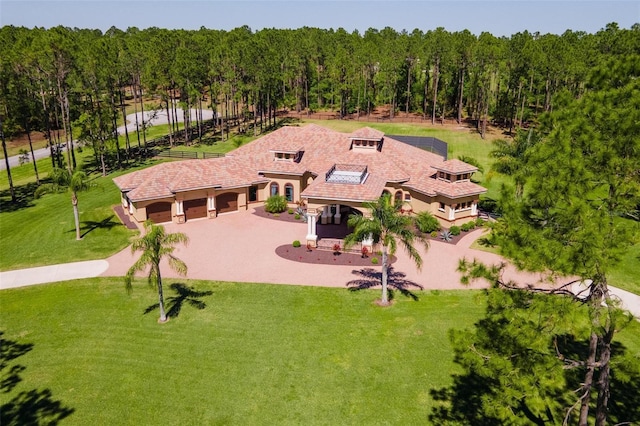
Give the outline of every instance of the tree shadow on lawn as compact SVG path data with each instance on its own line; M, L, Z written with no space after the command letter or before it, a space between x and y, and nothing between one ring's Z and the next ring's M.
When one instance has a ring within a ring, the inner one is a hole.
M197 291L190 287L189 287L182 283L173 283L169 287L176 292L176 296L166 298L167 316L173 318L178 317L185 303L199 310L202 310L206 308L206 303L198 299L203 297L212 295L214 291ZM145 309L144 313L145 315L155 310L159 309L159 302Z
M60 421L72 414L76 410L64 406L52 398L52 392L48 389L41 390L33 389L28 391L21 391L9 401L0 406L0 424L5 425L56 425ZM17 358L26 354L32 350L34 345L29 343L25 344L3 338L4 332L0 330L0 372L2 376L0 383L0 393L8 395L22 380L19 374L27 368L17 363L9 367L11 362Z
M99 222L97 221L82 221L80 228L82 232L80 237L83 238L88 234L93 231L97 229L104 229L109 230L116 226L121 225L121 222L116 222L112 220L116 215L112 215ZM73 230L67 232L75 232L75 227Z
M424 287L410 280L406 279L406 274L402 272L396 271L390 266L388 271L389 301L393 300L395 291L396 290L406 297L409 297L415 301L419 301L419 296L410 290L410 288L415 288L422 290ZM373 288L381 285L382 272L371 268L364 268L359 270L353 270L352 274L360 276L361 278L349 281L346 284L350 291L356 291Z
M34 181L23 185L15 186L14 190L16 201L11 201L11 197L10 188L0 191L0 212L11 212L34 206L34 193L38 186Z

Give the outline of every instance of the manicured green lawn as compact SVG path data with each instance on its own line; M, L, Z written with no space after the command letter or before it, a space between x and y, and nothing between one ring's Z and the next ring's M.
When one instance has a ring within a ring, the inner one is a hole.
M198 299L207 305L201 311L185 303L179 315L164 325L157 324L158 310L145 315L144 310L157 301L156 293L140 281L131 296L126 294L122 280L102 278L3 291L0 298L1 326L7 339L35 345L32 350L14 362L26 367L19 385L11 394L0 396L3 403L22 390L51 389L52 398L76 411L62 424L294 424L423 424L431 404L429 389L447 384L454 365L446 331L453 327L469 326L482 314L484 303L476 291L457 291L422 294L418 303L400 296L395 306L384 310L372 303L379 291L350 292L345 289L269 285L199 282L185 282L199 292L212 292ZM167 298L177 295L169 286L174 281L167 281Z
M32 350L9 363L24 366L18 386L10 393L0 395L3 404L21 391L50 389L51 399L74 411L63 424L424 424L432 403L429 390L447 385L455 371L447 330L471 326L484 312L484 298L479 291L425 292L417 303L401 296L393 307L383 310L372 303L379 291L350 292L344 289L189 281L183 283L203 295L195 298L206 305L201 311L185 302L178 316L162 326L157 324L158 310L143 314L156 300L155 292L139 281L130 297L124 290L122 280L101 278L2 291L0 300L1 324L5 339L33 345ZM631 353L640 353L640 324L634 323L618 336ZM177 295L167 282L167 298Z
M82 241L76 241L72 206L69 192L43 195L40 199L34 199L25 186L18 188L24 195L22 203L16 206L10 203L7 190L3 191L2 201L3 209L0 215L0 270L6 270L60 263L104 258L122 249L128 245L130 237L139 232L125 229L111 207L120 203L119 192L111 180L116 174L105 177L98 177L93 180L95 186L88 191L78 193Z

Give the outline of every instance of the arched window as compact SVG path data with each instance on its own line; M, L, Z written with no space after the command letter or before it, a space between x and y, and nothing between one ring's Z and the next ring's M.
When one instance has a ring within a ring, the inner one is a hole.
M279 187L278 183L274 182L272 182L270 186L270 196L279 195Z
M293 202L294 196L294 189L292 184L288 183L284 186L285 196L288 202Z
M399 190L395 194L395 204L397 204L402 203L403 199L403 192Z
M387 190L385 189L384 191L383 189L382 196L386 196L391 197L391 193Z

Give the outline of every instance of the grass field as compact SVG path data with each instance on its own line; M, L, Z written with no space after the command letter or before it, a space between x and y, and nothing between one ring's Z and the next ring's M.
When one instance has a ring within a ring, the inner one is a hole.
M50 399L73 411L62 424L424 424L432 403L429 390L449 384L455 368L447 335L449 329L469 327L482 316L484 305L482 293L474 291L427 292L416 302L400 297L392 307L384 310L371 303L378 291L350 292L344 289L190 281L182 283L203 308L197 309L178 297L179 314L163 325L157 324L158 310L143 314L156 300L155 292L139 281L130 297L124 290L122 280L101 278L2 291L0 325L6 339L34 347L8 364L25 366L15 390L0 396L3 404L22 391L51 392ZM618 336L631 353L640 353L640 324L634 323ZM167 293L169 307L179 294L168 283Z

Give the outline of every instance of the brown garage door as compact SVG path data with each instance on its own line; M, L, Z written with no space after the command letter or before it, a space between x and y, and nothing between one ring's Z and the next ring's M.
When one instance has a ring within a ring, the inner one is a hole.
M151 204L146 207L147 219L151 220L152 222L157 223L169 222L172 220L171 211L171 203L165 202L159 202Z
M216 197L216 207L218 212L221 213L229 212L238 210L238 205L237 200L238 194L234 193L226 193L220 195Z
M200 199L184 201L183 207L184 207L185 216L186 220L189 220L197 218L207 217L207 200L205 197L204 199Z

